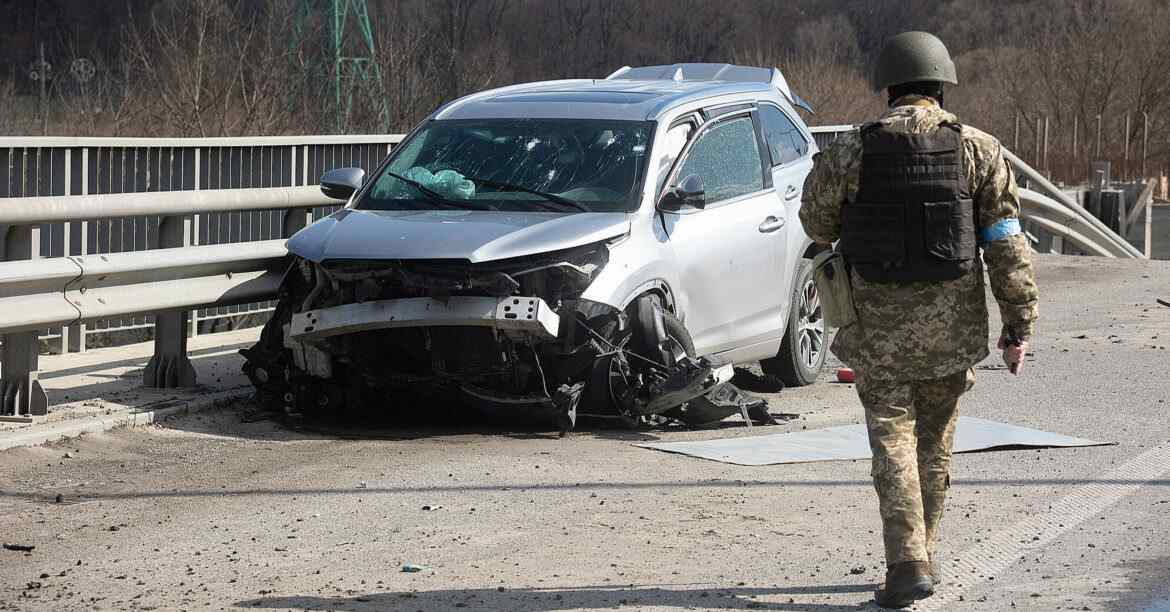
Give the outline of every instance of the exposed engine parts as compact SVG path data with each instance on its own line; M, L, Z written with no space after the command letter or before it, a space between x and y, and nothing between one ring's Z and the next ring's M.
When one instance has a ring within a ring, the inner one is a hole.
M575 428L578 417L602 419L629 427L653 418L678 420L691 425L711 424L739 411L750 417L745 407L754 402L729 384L731 365L696 356L685 329L650 293L624 311L579 297L609 259L605 244L597 244L543 256L480 264L446 261L292 261L274 313L256 345L241 352L247 359L245 371L256 388L259 403L270 411L330 418L368 411L405 419L437 410L470 410L495 421L552 423L563 432ZM756 405L750 418L767 419L767 411Z

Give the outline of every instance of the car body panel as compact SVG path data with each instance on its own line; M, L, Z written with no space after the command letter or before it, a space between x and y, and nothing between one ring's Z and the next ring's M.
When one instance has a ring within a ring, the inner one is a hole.
M670 237L672 259L677 269L687 310L686 323L699 353L716 353L774 338L779 342L781 309L783 300L781 283L767 281L776 272L781 263L783 235L760 232L758 226L768 217L782 214L773 189L769 189L724 202L704 210L663 214ZM734 248L721 248L717 245L734 245Z
M458 259L474 263L520 257L576 247L620 236L629 231L629 215L625 213L579 213L470 211L465 210L387 211L343 209L298 232L287 244L290 252L314 262L339 259L386 260L411 259Z
M778 284L791 289L797 269L791 262L798 262L812 242L805 233L799 219L799 212L805 178L812 167L811 156L798 162L772 168L773 179L776 191L776 197L782 202L783 214L788 221L780 233L786 234L779 260L791 264L778 267L774 273L780 276ZM784 297L784 312L780 320L782 327L787 318L787 309L790 305L789 297L791 290Z

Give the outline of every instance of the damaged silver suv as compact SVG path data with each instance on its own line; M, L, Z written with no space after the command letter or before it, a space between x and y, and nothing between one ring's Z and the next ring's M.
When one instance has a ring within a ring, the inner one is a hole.
M826 332L810 268L814 248L797 219L801 191L816 145L794 108L807 106L793 94L779 70L718 64L680 64L620 69L604 80L566 80L517 85L470 95L443 106L413 130L367 181L359 168L334 169L322 177L321 188L330 197L349 200L346 207L306 228L287 241L292 260L273 316L244 366L264 406L285 412L336 415L361 409L403 415L454 409L551 422L568 431L579 417L608 419L630 427L651 418L673 418L692 424L712 422L740 410L745 399L727 384L732 364L758 362L791 386L812 383L824 361Z

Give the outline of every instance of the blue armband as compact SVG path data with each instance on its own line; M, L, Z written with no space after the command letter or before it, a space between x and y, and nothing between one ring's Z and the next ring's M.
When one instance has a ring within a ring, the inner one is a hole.
M1007 238L1014 235L1023 233L1019 220L1016 218L1010 218L1001 220L985 228L980 229L978 233L980 244L985 244Z

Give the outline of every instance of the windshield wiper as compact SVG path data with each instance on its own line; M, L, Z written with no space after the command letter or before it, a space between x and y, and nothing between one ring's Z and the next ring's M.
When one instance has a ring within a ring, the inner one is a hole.
M482 202L473 202L469 200L458 200L449 198L417 181L387 170L383 173L410 185L420 192L427 200L433 203L454 207L476 210L499 210L498 207Z
M429 201L444 203L447 199L439 193L427 187L420 182L387 170L383 173L397 179L413 187L426 197Z
M555 194L532 189L519 185L487 179L472 177L464 177L469 180L478 183L504 191L513 191L527 193L535 195L544 198L549 201L580 212L591 212L588 208L582 204L572 199Z

